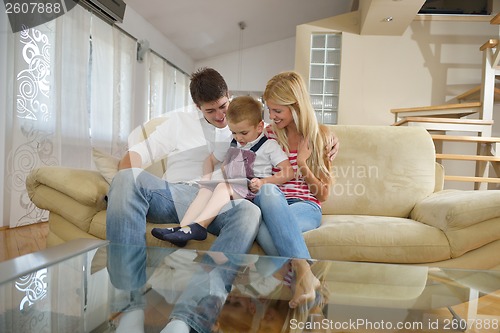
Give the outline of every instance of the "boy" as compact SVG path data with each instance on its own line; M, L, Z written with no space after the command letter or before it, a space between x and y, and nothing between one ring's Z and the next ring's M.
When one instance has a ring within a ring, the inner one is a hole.
M266 183L282 184L294 178L294 172L286 154L275 140L267 138L263 133L264 125L262 118L262 104L251 96L235 97L230 103L226 115L228 125L234 138L229 149L216 149L207 159L204 164L204 180L210 179L216 164L224 160L222 170L226 181L222 180L215 187L213 191L206 186L202 186L196 198L190 206L178 228L154 228L151 233L157 238L168 241L183 248L190 239L203 240L207 238L207 228L218 214L224 205L233 199L245 198L251 200L262 185ZM272 175L273 166L280 170ZM203 180L200 184L204 184Z

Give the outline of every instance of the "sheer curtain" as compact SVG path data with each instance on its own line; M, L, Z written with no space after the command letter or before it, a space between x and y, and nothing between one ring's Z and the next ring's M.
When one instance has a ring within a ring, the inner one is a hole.
M39 210L30 201L25 186L26 179L31 170L44 165L57 165L89 169L93 168L90 149L94 146L116 155L123 151L131 127L136 51L136 41L118 29L93 16L80 6L75 6L72 10L53 21L9 36L7 112L4 205L5 213L12 227L35 223L47 219L47 212Z
M186 105L190 104L189 83L189 77L184 73L177 69L155 53L150 51L147 58L149 66L149 84L150 88L149 95L150 102L149 105L149 119L156 117L168 112L178 109L183 109Z
M8 212L11 227L28 224L46 219L47 214L34 206L29 199L25 186L26 177L32 169L45 165L62 165L86 167L90 166L88 122L86 100L81 97L82 91L86 91L87 77L82 69L87 67L89 51L88 32L90 24L90 14L78 6L66 14L53 21L9 36L8 80L12 86L7 95L6 138L6 161L4 199L4 207Z
M91 106L91 138L92 146L98 148L116 156L121 156L126 148L127 138L132 129L132 122L134 87L133 80L135 72L137 43L134 39L99 19L93 18L91 32L92 40L90 73L91 77L91 92L90 96Z

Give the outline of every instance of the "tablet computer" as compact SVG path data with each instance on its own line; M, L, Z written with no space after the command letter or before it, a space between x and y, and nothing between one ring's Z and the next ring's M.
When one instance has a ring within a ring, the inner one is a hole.
M232 179L220 179L200 180L196 181L199 185L210 186L215 186L221 183L236 184L247 186L250 181L246 178L236 178Z

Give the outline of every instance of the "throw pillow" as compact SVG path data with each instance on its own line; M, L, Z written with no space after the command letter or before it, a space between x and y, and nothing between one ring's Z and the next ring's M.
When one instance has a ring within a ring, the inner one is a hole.
M109 184L110 184L113 178L118 171L118 164L120 159L109 154L101 151L95 148L92 148L92 154L95 165L97 169Z

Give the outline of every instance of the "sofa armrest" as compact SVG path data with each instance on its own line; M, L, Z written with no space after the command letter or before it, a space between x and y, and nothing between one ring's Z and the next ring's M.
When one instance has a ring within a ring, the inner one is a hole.
M88 170L59 167L42 167L32 171L28 176L26 182L26 186L30 200L39 208L50 211L49 220L62 218L74 225L85 232L88 232L91 223L95 215L106 208L106 202L104 199L108 191L109 185L99 172Z
M28 175L26 182L26 186L30 198L34 197L37 187L44 185L66 195L76 201L86 206L104 209L105 205L104 199L109 189L108 184L99 172L90 170L68 168L64 167L52 167L48 166L35 169Z
M487 191L472 191L450 190L445 190L436 192L417 203L411 213L412 219L440 229L445 232L453 230L459 230L478 223L500 217L500 191L491 190Z

